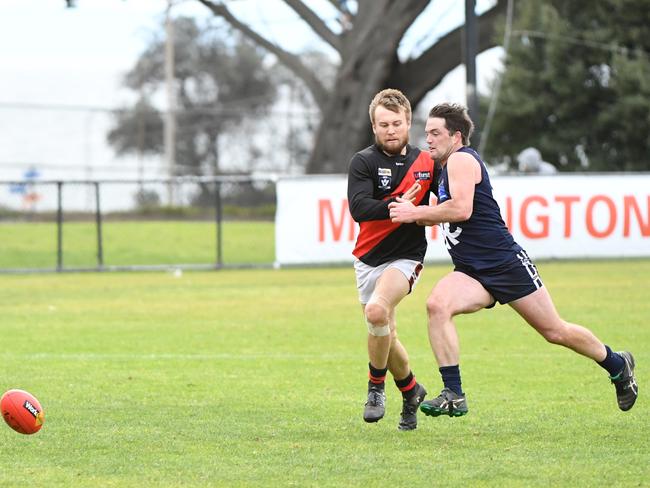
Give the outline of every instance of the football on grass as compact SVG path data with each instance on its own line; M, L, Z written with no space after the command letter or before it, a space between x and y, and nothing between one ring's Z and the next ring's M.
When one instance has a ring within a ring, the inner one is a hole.
M12 389L4 393L0 400L0 409L4 419L9 426L16 431L22 434L33 434L39 431L43 424L45 419L43 410L38 400L32 395L24 390L16 389Z

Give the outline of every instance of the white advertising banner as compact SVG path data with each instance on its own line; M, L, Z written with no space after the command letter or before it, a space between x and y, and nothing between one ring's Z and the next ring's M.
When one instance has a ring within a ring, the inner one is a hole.
M503 216L515 239L533 259L541 258L641 257L650 255L650 174L591 175L491 176L493 191ZM359 227L349 214L347 202L347 181L344 175L328 176L310 176L279 179L277 187L276 240L276 265L353 262L352 252ZM426 228L429 244L426 259L430 261L449 260L439 226Z

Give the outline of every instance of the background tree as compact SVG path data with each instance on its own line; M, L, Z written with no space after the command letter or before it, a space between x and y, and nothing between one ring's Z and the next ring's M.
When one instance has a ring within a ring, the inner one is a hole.
M219 138L221 134L234 131L247 119L260 116L274 101L275 85L264 63L264 53L252 43L232 34L227 26L221 29L201 28L190 18L174 19L175 74L177 105L176 161L178 174L192 174L215 175L221 172ZM150 101L164 85L164 57L165 41L162 35L154 38L125 78L125 85L137 93L139 99L133 108L117 112L114 128L108 133L108 140L118 154L163 154L163 122L161 114ZM241 154L249 141L243 138Z
M332 84L323 83L317 70L309 69L300 56L268 40L235 17L223 1L213 0L197 0L257 44L270 52L304 82L322 116L311 154L306 167L308 173L345 172L351 155L372 141L367 111L370 100L376 92L387 87L400 89L409 97L414 107L453 69L462 62L462 27L453 29L414 59L400 60L396 52L404 35L432 0L359 0L352 2L345 0L329 0L337 10L342 24L337 33L302 0L284 0L316 34L336 51L340 61ZM478 18L479 34L479 52L495 46L494 27L505 8L506 0L498 0L494 6ZM438 19L434 17L428 20L433 26Z
M565 170L617 171L650 169L650 38L647 27L650 22L650 9L648 0L604 0L597 2L582 0L569 2L558 0L520 0L515 3L514 25L495 116L485 150L486 159L490 161L507 160L513 161L517 154L528 145L540 150L544 159Z

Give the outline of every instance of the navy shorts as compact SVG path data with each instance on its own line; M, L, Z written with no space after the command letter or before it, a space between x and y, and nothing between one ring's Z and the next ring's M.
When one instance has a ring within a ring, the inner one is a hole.
M543 284L536 267L523 249L516 254L516 258L511 262L498 268L483 270L473 270L461 267L456 267L455 271L461 272L475 279L501 304L506 304L523 297L527 296L543 286ZM485 308L492 308L496 303L494 303Z

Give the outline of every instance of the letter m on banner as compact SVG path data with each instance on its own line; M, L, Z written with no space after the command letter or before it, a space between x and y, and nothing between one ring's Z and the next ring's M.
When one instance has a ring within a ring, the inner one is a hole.
M331 199L318 199L318 217L319 227L318 239L320 243L326 241L327 230L331 228L331 236L333 241L337 242L341 241L345 229L347 229L347 241L353 241L355 237L356 225L349 212L347 199L341 200L336 210Z

